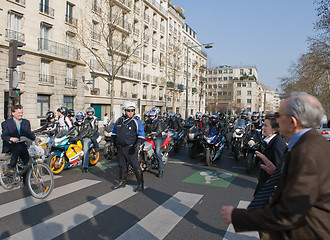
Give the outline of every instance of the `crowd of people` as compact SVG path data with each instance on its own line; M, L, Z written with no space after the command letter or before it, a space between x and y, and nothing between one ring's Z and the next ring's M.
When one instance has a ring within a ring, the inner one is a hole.
M160 109L156 107L143 114L143 119L136 111L136 104L132 101L126 101L122 107L122 116L115 121L112 131L112 142L118 148L119 180L112 188L116 189L126 187L128 172L128 164L132 166L137 182L137 186L134 191L144 191L143 173L138 160L138 154L144 142L146 137L152 137L154 142L156 158L158 163L158 172L157 177L162 178L164 174L164 167L161 154L162 136L165 129L171 129L177 132L186 131L187 127L197 126L201 131L224 132L228 145L230 141L229 126L234 124L237 118L243 119L255 129L259 129L263 136L264 147L262 152L255 152L262 162L257 185L251 203L247 209L238 209L231 206L223 206L221 212L222 217L226 223L233 223L235 230L240 231L258 230L261 239L330 239L330 191L328 187L330 179L330 172L327 166L330 154L330 148L329 143L315 131L321 121L324 111L318 100L314 97L305 93L297 93L290 96L281 103L278 113L266 113L254 112L250 114L245 110L237 117L232 116L228 117L224 113L204 114L199 112L185 120L180 115L173 112L165 112L161 114ZM18 142L21 135L35 140L34 134L47 131L52 141L56 135L63 131L74 136L71 141L82 140L84 152L88 150L92 143L98 152L99 146L96 140L99 136L98 120L95 116L95 111L92 107L88 107L85 112L75 112L64 107L57 108L57 115L51 110L46 115L46 124L32 132L29 121L23 118L23 106L15 105L12 109L12 118L8 119L2 123L3 152L12 152L8 169L14 171L18 157L27 163L29 159L26 144ZM84 154L85 158L83 162L83 173L88 172L88 154ZM104 127L108 125L109 119L106 113L103 122Z

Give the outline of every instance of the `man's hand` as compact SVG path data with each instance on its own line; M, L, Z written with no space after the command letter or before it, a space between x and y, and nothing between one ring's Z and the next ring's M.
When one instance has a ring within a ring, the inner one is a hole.
M14 143L18 142L19 140L19 139L15 137L11 137L9 140Z
M221 215L223 219L226 224L230 224L232 221L232 212L235 208L232 206L223 206L221 210Z
M272 175L274 172L276 168L276 166L263 154L257 151L256 152L256 156L260 158L264 163L265 164L261 164L260 167L270 175Z

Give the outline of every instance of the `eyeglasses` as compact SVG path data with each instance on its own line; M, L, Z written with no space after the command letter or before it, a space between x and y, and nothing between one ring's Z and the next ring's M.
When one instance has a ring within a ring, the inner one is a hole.
M124 110L127 112L134 112L136 110Z
M277 117L277 119L281 117L282 116L292 116L289 114L280 114L279 112L275 112L274 115L276 119Z

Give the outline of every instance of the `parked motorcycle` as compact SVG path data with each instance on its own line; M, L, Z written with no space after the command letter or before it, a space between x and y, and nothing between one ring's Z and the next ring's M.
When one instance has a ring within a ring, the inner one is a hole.
M243 152L245 157L246 163L246 174L250 174L253 167L257 165L255 152L257 151L261 151L262 152L264 147L262 144L262 139L260 131L257 130L253 128L253 125L249 125L248 130L243 142Z
M204 135L203 139L204 139L203 143L205 151L205 159L208 166L211 166L214 161L218 158L220 158L224 150L225 144L225 139L224 132L219 133L212 131L210 131L210 132Z
M234 130L232 138L232 149L234 153L234 158L238 161L242 153L242 143L243 137L245 133L245 120L243 119L238 119L234 127Z
M192 126L188 131L187 137L188 149L189 157L193 159L195 157L200 154L204 152L204 147L202 143L202 138L203 138L202 134L200 130L201 129L196 126Z
M55 137L54 141L51 147L51 153L47 161L47 162L54 174L59 174L65 169L81 165L83 161L84 157L84 152L82 144L80 140L75 143L72 143L69 136L64 133L59 135ZM96 152L92 143L89 150L89 166L95 166L99 159L99 152ZM100 142L101 138L100 136L96 141Z
M116 146L113 144L112 137L112 132L114 124L115 123L110 123L104 131L104 139L106 143L105 143L103 152L106 159L110 160L116 155L117 155L118 150Z
M158 168L158 162L156 156L155 147L153 139L154 133L152 133L144 139L146 140L139 152L139 157L140 165L142 169L147 171L153 168ZM163 137L163 142L161 146L161 152L163 164L166 165L168 161L168 156L170 149L171 151L170 140L170 135L166 133L165 133Z

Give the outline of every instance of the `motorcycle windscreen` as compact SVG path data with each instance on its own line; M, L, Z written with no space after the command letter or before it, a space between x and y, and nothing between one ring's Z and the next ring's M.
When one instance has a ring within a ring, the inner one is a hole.
M70 145L66 152L66 156L68 157L70 163L74 163L78 162L80 157L82 157L84 152L83 151L79 146L75 145L71 144L73 145Z

